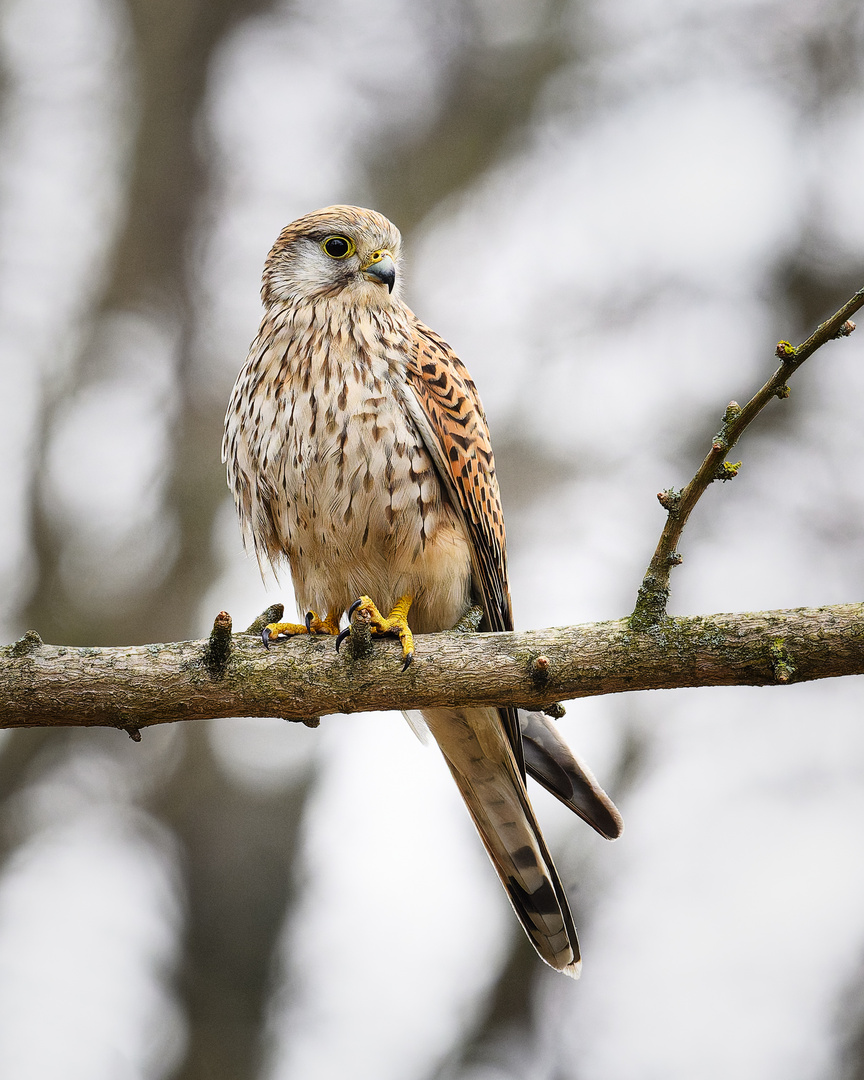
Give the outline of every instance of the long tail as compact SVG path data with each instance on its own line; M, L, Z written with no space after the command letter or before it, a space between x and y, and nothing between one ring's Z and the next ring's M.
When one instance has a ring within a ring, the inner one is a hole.
M617 839L623 830L623 822L619 811L599 785L588 767L574 755L552 722L543 713L531 711L525 712L520 710L519 715L526 767L529 775L542 785L604 837L611 840Z
M524 783L517 770L514 756L496 709L452 709L440 708L423 711L423 716L443 754L519 920L542 959L555 969L578 979L581 965L578 941L567 898L529 802Z

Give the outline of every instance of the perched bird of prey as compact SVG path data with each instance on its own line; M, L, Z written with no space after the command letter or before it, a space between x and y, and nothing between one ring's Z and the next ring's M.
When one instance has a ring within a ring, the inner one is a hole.
M300 217L283 230L266 260L262 288L265 316L235 385L226 414L223 455L241 522L262 564L287 561L305 624L277 623L265 628L263 641L307 632L339 635L343 614L359 606L374 632L399 636L406 668L414 654L413 634L451 629L474 603L483 608L483 630L506 631L513 627L507 572L504 523L488 428L475 385L452 348L413 314L400 297L400 232L382 214L351 206L332 206ZM568 901L527 796L525 769L604 835L614 839L621 830L620 815L542 713L519 716L514 708L436 708L423 710L423 718L441 750L516 913L538 953L550 966L578 978L581 957Z

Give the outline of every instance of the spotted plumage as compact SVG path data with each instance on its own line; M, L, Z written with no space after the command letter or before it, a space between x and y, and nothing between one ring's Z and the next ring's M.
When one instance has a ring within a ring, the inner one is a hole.
M223 456L243 527L262 564L288 562L300 610L310 612L306 625L278 624L265 633L337 632L344 612L360 597L375 630L399 634L408 664L413 654L413 634L452 628L473 601L481 604L488 630L512 629L503 516L488 429L476 388L460 359L401 301L401 236L380 213L338 205L304 216L284 229L266 260L262 289L265 317L233 390L226 417ZM446 760L519 919L544 961L573 976L579 974L579 949L567 899L528 800L520 723L516 710L436 708L422 714ZM556 736L538 736L548 722L537 718L527 732L530 772L607 836L621 830L617 811Z

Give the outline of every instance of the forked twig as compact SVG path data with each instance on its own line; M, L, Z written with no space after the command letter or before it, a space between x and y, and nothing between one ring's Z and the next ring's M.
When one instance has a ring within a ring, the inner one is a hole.
M719 432L714 437L711 447L692 480L680 491L671 489L658 494L658 499L667 512L667 520L656 549L639 588L637 602L630 621L634 629L646 629L659 623L665 616L669 593L669 578L672 567L683 561L676 548L691 512L706 489L715 479L728 480L735 476L741 463L731 463L725 460L726 455L750 424L773 397L786 398L789 394L787 380L813 353L828 341L851 334L855 327L849 318L864 305L864 289L859 289L839 311L820 325L808 339L796 348L782 340L775 351L782 362L773 375L742 409L734 400L727 406Z

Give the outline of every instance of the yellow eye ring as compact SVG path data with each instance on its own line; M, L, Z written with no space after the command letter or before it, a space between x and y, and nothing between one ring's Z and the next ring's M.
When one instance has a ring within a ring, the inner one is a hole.
M339 260L344 259L353 254L356 250L355 244L347 237L340 235L333 235L326 238L321 245L325 253L332 258Z

